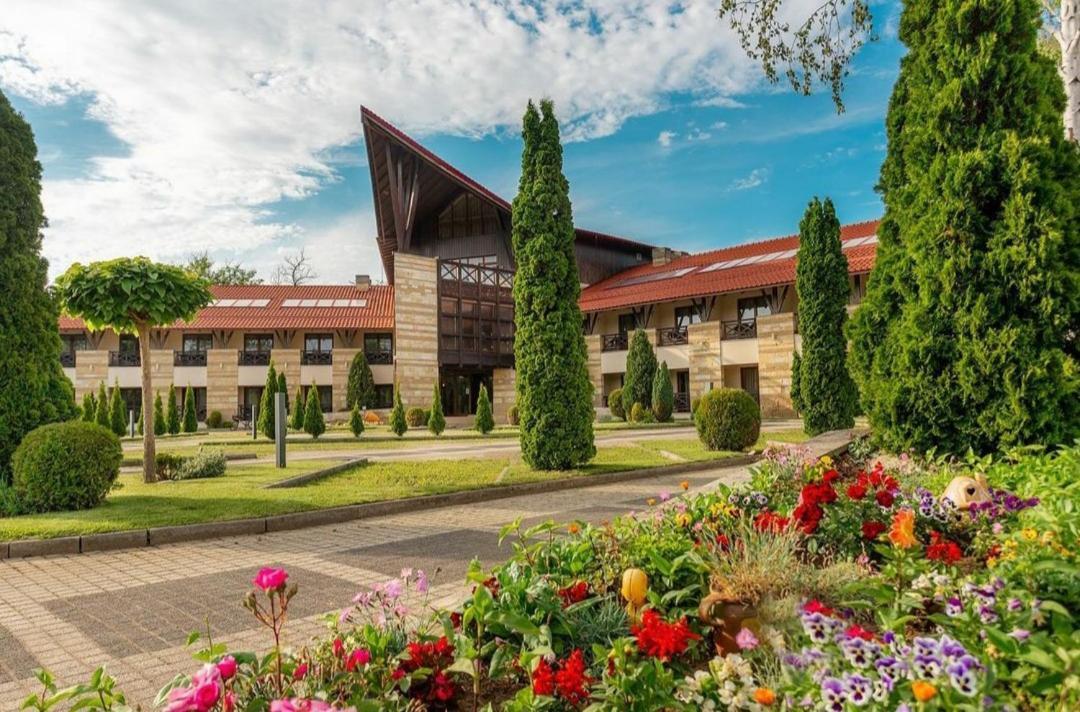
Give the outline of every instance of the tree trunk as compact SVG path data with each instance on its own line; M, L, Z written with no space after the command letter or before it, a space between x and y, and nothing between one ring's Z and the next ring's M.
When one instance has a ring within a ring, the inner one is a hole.
M141 368L142 384L143 446L143 462L144 482L151 483L155 481L156 449L153 404L153 394L151 372L150 338L148 325L140 322L137 326Z
M1067 100L1064 116L1065 137L1073 141L1080 141L1080 0L1061 0L1060 19L1060 29L1055 33L1061 49L1061 58L1059 70L1064 86Z

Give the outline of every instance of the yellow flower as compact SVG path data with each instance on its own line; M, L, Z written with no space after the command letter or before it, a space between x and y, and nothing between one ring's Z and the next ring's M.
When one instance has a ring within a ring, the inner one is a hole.
M989 657L996 659L1000 657L1000 651L992 644L987 644L986 651Z
M1049 530L1044 532L1040 538L1040 540L1043 545L1047 545L1051 543L1055 537L1055 532Z
M820 463L827 468L832 466L833 460L830 455L826 455L820 458Z
M580 526L575 522L571 522L567 527L567 531L571 534L576 534L580 532Z
M679 514L676 518L676 521L680 526L685 527L689 526L693 520L690 514L684 512Z
M927 681L917 680L912 683L912 691L916 699L920 702L926 702L933 698L937 693L936 687Z
M992 557L988 557L986 561L987 567L993 569L996 565L998 560L996 558Z
M1024 539L1028 541L1036 541L1038 537L1038 532L1034 529L1030 528L1026 528L1021 531L1021 533Z
M646 504L651 507L655 505L656 503L656 499L654 498L650 498L646 499Z

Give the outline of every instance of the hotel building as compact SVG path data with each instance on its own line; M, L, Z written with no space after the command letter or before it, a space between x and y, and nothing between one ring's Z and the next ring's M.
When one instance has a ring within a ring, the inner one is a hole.
M348 369L356 353L365 353L377 385L378 408L389 408L396 379L406 406L427 406L438 381L447 415L474 413L480 383L488 385L497 419L502 420L514 399L514 325L511 205L434 154L382 118L364 108L362 116L377 224L376 239L388 284L380 285L361 274L350 286L213 286L214 301L192 320L151 333L151 371L154 390L193 390L200 417L216 409L225 419L244 418L261 395L269 362L285 373L290 391L316 383L326 412L344 412ZM580 303L596 407L605 408L607 394L622 384L629 334L642 328L672 374L677 411L688 411L691 399L717 386L743 388L760 401L764 417L792 416L790 396L791 360L800 340L796 325L795 261L797 234L693 255L626 238L576 228L576 255L583 288ZM61 317L62 364L80 399L88 391L118 383L131 408L139 406L141 378L138 343L134 336L89 332L79 320ZM849 268L852 307L860 301L874 259L877 222L844 226L841 237Z

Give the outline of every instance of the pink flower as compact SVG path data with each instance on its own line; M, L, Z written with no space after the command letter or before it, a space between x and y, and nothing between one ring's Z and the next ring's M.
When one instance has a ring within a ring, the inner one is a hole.
M390 599L396 599L402 595L404 588L401 579L392 579L384 584L382 591L385 596Z
M235 694L231 691L226 693L223 699L223 712L231 712L235 710L236 702Z
M429 582L426 573L422 570L418 570L416 576L416 591L422 594L428 593L429 588Z
M276 590L280 590L284 588L288 575L284 569L264 567L256 575L252 581L253 585L267 593Z
M216 704L222 693L221 674L215 665L207 664L192 677L192 684L187 687L181 687L172 689L167 698L166 712L207 712Z
M755 635L750 629L743 627L737 634L735 639L736 643L741 650L752 650L758 646L759 642Z
M346 663L346 670L350 672L354 671L358 667L366 664L371 661L371 656L368 650L364 649L357 649L350 654Z
M296 704L294 700L282 699L284 700L275 700L270 703L270 712L300 712L301 708Z
M412 577L413 573L413 569L407 567L402 569L400 574L401 578L406 580Z
M227 680L231 678L235 675L237 668L236 660L230 655L225 657L217 663L217 667L222 679Z
M293 676L293 680L299 680L303 679L307 675L309 667L307 663L301 663L294 669Z
M661 502L667 502L671 497L670 493L666 492L667 491L663 491L659 493L658 497Z
M272 701L270 705L270 712L332 712L333 708L329 703L323 701L294 698L292 699L284 699Z

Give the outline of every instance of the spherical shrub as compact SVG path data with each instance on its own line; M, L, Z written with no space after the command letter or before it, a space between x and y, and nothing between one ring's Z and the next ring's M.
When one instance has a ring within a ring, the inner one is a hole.
M626 418L626 414L622 399L622 388L616 388L608 394L608 404L612 415L617 418L625 420Z
M759 437L761 420L759 406L751 396L743 390L722 388L707 392L701 399L694 419L700 439L707 449L738 451L746 449L755 443Z
M407 410L406 415L406 422L411 427L422 427L426 425L427 421L427 414L423 408L417 407L412 407Z
M42 426L28 433L15 451L12 461L13 469L13 487L16 505L22 512L40 512L84 509L94 507L102 501L117 479L122 458L122 451L119 438L107 429L95 423L71 421Z
M206 422L208 428L219 428L222 426L223 418L221 411L213 410L208 413Z
M642 422L644 420L646 411L644 405L640 402L635 402L631 408L630 415L630 421L636 423Z
M517 405L515 404L508 409L507 416L508 424L512 426L518 426L520 422L520 413Z

